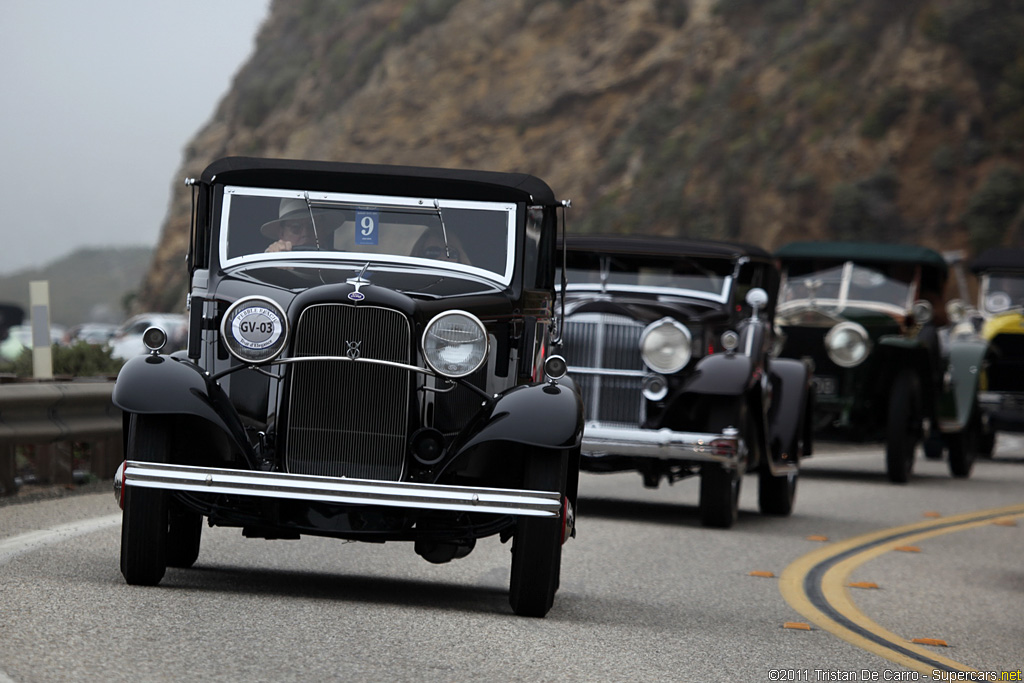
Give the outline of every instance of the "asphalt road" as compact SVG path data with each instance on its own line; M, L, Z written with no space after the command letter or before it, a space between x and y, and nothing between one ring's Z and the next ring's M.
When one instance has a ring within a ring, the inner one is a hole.
M655 490L643 489L639 475L583 476L577 535L564 549L561 589L552 610L544 620L516 618L507 605L510 547L488 538L467 558L438 566L425 563L405 544L375 545L311 538L295 541L246 540L237 530L205 529L199 561L192 570L170 569L159 588L125 586L118 569L119 517L113 494L87 495L0 507L0 681L341 681L700 681L965 680L969 669L987 674L1024 669L1024 439L1001 438L994 460L979 462L970 480L952 480L944 463L918 459L912 483L901 487L886 482L881 447L827 446L804 465L794 515L769 519L757 513L756 478L745 480L739 524L731 530L704 530L697 521L697 481L689 480ZM944 671L937 679L927 673L937 665Z

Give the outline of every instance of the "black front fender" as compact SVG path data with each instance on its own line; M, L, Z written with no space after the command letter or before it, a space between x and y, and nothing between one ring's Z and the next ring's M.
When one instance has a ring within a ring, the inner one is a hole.
M799 448L801 439L806 439L806 432L802 434L801 429L806 426L805 422L810 398L810 374L806 365L801 361L790 359L774 359L769 361L768 370L772 386L772 403L770 415L770 453L775 464L796 462L803 455L802 450L809 454L811 445L807 443L803 443L803 449Z
M545 383L532 385L521 385L504 392L486 406L466 430L464 440L452 444L453 453L460 455L475 447L492 442L509 442L547 449L564 450L576 448L580 445L583 428L583 405L579 394L570 386L558 383Z
M692 375L681 390L686 393L714 395L728 395L733 396L742 394L752 385L754 366L752 359L745 355L732 353L721 353L707 356L699 361Z
M123 366L117 378L112 394L112 403L126 413L176 415L188 415L204 419L218 428L233 441L235 446L253 462L254 455L236 411L222 388L197 366L186 360L163 355L141 355L132 358Z

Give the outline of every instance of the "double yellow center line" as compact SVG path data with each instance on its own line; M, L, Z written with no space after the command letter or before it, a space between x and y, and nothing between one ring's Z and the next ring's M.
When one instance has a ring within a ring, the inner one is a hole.
M847 584L850 574L860 565L898 547L935 536L990 524L999 518L1024 517L1024 503L1006 507L977 511L874 532L831 544L801 557L788 566L780 576L780 591L789 604L808 620L848 642L904 667L926 674L938 669L944 671L977 671L962 664L936 654L884 629L864 615L851 600Z

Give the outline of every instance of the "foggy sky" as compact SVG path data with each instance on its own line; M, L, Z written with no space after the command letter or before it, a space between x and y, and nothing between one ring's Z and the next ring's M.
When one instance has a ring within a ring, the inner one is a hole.
M83 246L155 245L179 171L184 146L210 118L236 72L252 52L256 32L267 13L269 0L3 0L0 27L0 142L0 199L3 245L0 249L0 275L46 264Z

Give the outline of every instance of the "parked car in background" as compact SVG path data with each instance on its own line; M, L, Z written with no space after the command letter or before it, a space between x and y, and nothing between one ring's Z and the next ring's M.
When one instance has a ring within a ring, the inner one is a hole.
M128 360L118 376L112 400L126 415L126 454L117 483L123 508L121 571L129 584L157 584L168 567L190 567L198 557L203 517L213 526L238 527L247 538L280 539L312 535L374 543L403 541L428 562L443 563L468 555L482 537L511 541L510 603L515 614L540 617L548 613L559 585L563 542L574 535L582 413L581 397L564 377L565 361L550 354L558 209L562 206L546 183L528 174L228 157L210 165L193 185L197 201L189 257L191 319L187 354L163 355L158 332L146 333L153 352Z
M809 370L802 362L769 357L773 342L773 321L780 275L769 254L758 247L720 242L613 236L571 236L564 249L566 288L562 350L587 409L580 468L591 473L637 471L648 488L692 476L700 476L699 512L703 525L729 528L737 519L740 487L744 473L757 472L760 510L765 514L789 515L793 508L801 458L811 455Z
M981 333L989 345L979 396L984 421L989 429L982 441L981 452L985 455L992 455L996 431L1024 432L1024 248L997 248L984 251L971 262L971 269L978 277L978 310L983 321Z
M0 341L0 355L4 360L13 361L19 358L25 350L33 348L33 335L32 324L30 322L13 326L8 329L6 338ZM49 329L49 340L51 345L63 344L66 328L58 324L52 324Z
M799 242L783 246L776 253L783 270L782 292L775 319L782 336L780 356L804 360L814 366L815 402L815 429L821 436L885 441L887 475L892 482L907 482L911 474L918 444L925 442L928 449L940 457L944 448L948 453L949 469L954 477L969 477L980 443L982 426L977 393L986 344L975 334L951 334L944 302L944 290L950 272L943 255L925 247L885 244L833 242Z
M70 345L82 342L93 345L101 346L108 345L119 329L116 325L105 323L85 323L69 328L65 336L64 343Z
M133 316L120 325L113 334L109 341L112 357L126 360L135 356L147 353L148 349L143 342L143 336L146 330L151 327L159 327L167 334L168 340L167 352L185 348L187 333L187 317L181 314L157 313L148 312Z
M0 357L8 361L13 361L20 357L23 351L32 347L32 330L30 324L18 324L10 327L7 331L7 336L0 344Z

